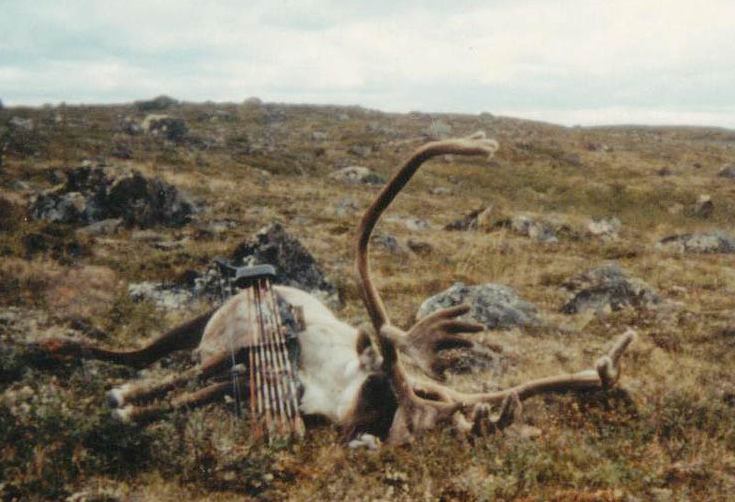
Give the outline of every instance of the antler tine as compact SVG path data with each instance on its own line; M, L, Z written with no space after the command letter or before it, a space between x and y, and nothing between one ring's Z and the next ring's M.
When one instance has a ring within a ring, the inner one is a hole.
M634 330L630 329L619 338L610 350L607 355L601 357L597 362L595 366L601 383L603 388L610 388L616 383L619 377L620 360L622 355L627 348L634 340L636 336Z
M629 330L618 338L609 352L598 360L594 369L590 369L571 374L565 374L532 380L501 391L488 393L465 393L459 392L434 382L426 382L422 385L430 391L447 395L451 399L462 404L463 408L467 410L480 403L497 404L503 402L510 395L517 394L519 400L523 401L534 396L547 393L601 389L606 389L615 385L620 377L620 361L624 352L635 339L636 335L633 330Z

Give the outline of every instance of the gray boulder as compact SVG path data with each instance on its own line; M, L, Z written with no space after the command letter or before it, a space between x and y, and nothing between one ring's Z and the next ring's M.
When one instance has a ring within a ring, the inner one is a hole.
M490 329L506 329L518 326L534 326L542 324L536 306L520 298L514 290L504 285L489 283L469 286L459 282L446 290L425 300L420 307L416 316L418 320L437 310L463 304L471 305L471 310L465 317L483 324Z
M328 280L313 257L296 238L286 232L280 224L274 223L260 229L251 239L240 244L231 255L229 262L236 266L251 266L263 264L269 264L277 268L274 283L296 287L313 294L332 307L340 306L339 294L335 285ZM194 301L202 298L212 301L220 301L222 292L217 266L213 262L205 271L188 270L172 282L146 282L131 284L128 290L130 297L136 301L147 300L164 309L178 309L189 308ZM288 325L288 309L281 309L281 317Z
M652 308L659 305L662 301L657 292L641 279L630 277L627 271L622 269L615 264L610 264L591 269L571 278L562 285L574 294L572 298L562 307L561 311L566 314L575 314L591 309L602 313L607 310L616 311L624 307L645 308Z
M684 253L699 253L703 254L714 253L724 253L726 254L735 253L735 240L732 236L720 231L716 231L711 233L697 233L674 235L666 237L656 244L659 249Z
M240 244L231 255L232 262L239 265L248 265L269 264L275 266L277 273L274 283L293 286L309 292L332 304L339 304L339 296L336 286L327 279L321 268L313 257L297 238L287 233L280 223L273 223L259 230L254 237Z
M66 183L61 187L38 195L30 206L30 214L34 219L55 222L88 225L102 220L120 218L129 226L151 227L155 225L180 226L189 222L194 211L194 205L174 187L158 178L147 178L137 171L117 172L109 168L84 166L67 172Z

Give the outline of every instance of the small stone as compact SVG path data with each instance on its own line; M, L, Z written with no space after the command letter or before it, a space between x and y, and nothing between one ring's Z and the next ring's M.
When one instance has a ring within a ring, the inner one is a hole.
M720 231L716 231L709 233L704 233L682 234L669 236L662 239L656 244L658 249L673 251L683 253L721 253L726 254L735 253L735 240L732 236Z
M362 158L366 158L370 156L372 152L372 147L365 145L352 145L348 150L349 153Z
M519 235L526 236L540 242L553 243L558 242L554 229L548 222L541 220L537 220L525 215L519 215L513 217L507 222L507 226Z
M354 214L359 208L357 201L352 198L346 197L341 199L333 209L335 215L340 216L346 216Z
M445 225L444 230L453 231L459 231L476 230L478 225L477 226L478 215L484 211L485 211L485 208L479 208L472 211L466 215Z
M714 204L709 195L705 194L700 194L698 199L693 208L693 214L698 217L706 219L711 216L714 210Z
M677 215L682 214L685 208L684 204L678 203L674 203L667 208L667 212L672 215Z
M427 255L433 253L433 246L429 243L412 239L408 239L407 244L408 248L415 253L419 255Z
M449 195L453 192L447 187L435 187L430 190L431 195L437 195L441 196L445 195Z
M724 166L719 170L718 175L720 177L731 179L735 179L735 163L733 164L729 164Z
M372 236L370 240L372 244L389 252L393 254L400 255L406 254L406 250L402 247L398 241L394 236L387 234L377 234Z
M408 230L415 231L421 231L426 230L430 228L430 226L428 222L424 220L416 218L409 218L403 221L405 226Z
M590 234L605 239L617 239L622 224L618 218L613 217L608 219L591 220L587 225L587 229Z
M111 218L102 220L83 227L77 230L79 234L95 236L106 235L112 234L118 231L123 225L123 220L120 218Z
M356 184L379 185L385 183L385 179L368 168L360 166L348 166L331 173L328 178L348 183Z

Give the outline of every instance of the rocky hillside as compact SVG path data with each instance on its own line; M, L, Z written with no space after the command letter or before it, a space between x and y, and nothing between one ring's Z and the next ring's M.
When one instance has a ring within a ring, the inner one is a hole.
M491 115L391 114L355 107L271 104L252 98L242 103L184 103L161 97L126 105L0 108L0 493L4 500L171 500L183 497L198 500L284 499L601 500L725 500L735 489L735 300L735 132L723 129L630 127L570 128ZM481 129L501 144L493 160L444 157L427 164L390 209L373 239L375 277L395 322L408 327L417 314L469 300L472 316L489 328L475 340L494 349L488 357L452 352L442 366L449 384L465 390L492 390L541 376L587 368L615 337L631 327L640 335L627 357L620 391L529 400L517 424L504 433L468 442L438 431L407 447L356 451L341 444L339 432L329 425L312 424L304 442L268 446L253 440L225 402L173 416L148 427L120 426L105 406L105 390L140 375L166 375L190 366L190 354L176 354L141 372L109 363L50 360L33 349L32 341L51 335L83 336L114 347L134 346L218 302L210 271L213 258L224 255L241 263L274 263L279 269L278 281L314 291L336 310L340 318L356 325L366 320L352 274L352 238L358 217L403 158L430 139L469 135Z

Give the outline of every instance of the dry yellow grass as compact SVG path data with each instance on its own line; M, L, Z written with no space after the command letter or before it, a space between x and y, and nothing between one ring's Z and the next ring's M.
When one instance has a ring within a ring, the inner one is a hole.
M303 443L270 447L251 443L244 429L234 430L225 408L218 405L141 430L126 430L124 440L107 421L102 403L104 388L133 375L109 365L95 365L93 375L78 365L46 372L31 368L14 382L0 382L6 395L24 385L51 386L79 410L53 409L26 427L13 424L5 408L0 409L0 426L9 427L4 439L27 442L31 451L3 446L0 492L26 497L58 497L80 490L142 500L241 500L243 496L270 499L616 500L655 499L726 500L735 490L735 381L730 370L735 360L735 269L731 255L680 255L656 249L654 242L670 233L714 229L735 231L735 183L715 176L721 164L732 162L735 133L719 130L623 128L573 129L489 116L443 116L459 136L482 128L500 141L501 149L491 167L475 161L433 162L422 171L391 208L389 217L426 219L431 228L413 233L398 219L382 221L377 229L404 242L410 237L432 245L429 255L395 256L378 249L374 254L375 277L396 323L408 326L422 300L456 282L502 282L539 307L548 323L545 328L483 334L485 340L503 344L509 367L503 375L452 376L451 384L467 389L518 383L529 378L588 367L614 336L633 326L640 336L626 359L622 386L630 391L631 403L623 395L550 397L529 402L523 421L542 430L539 439L526 439L517 431L468 443L443 432L428 435L411 447L368 452L344 449L332 427L315 427ZM167 252L136 240L129 230L88 243L89 256L24 260L22 238L40 225L28 221L3 234L1 304L29 310L62 306L58 322L81 309L64 312L55 280L75 267L107 267L120 281L169 280L188 269L201 269L213 256L224 255L263 225L277 219L311 251L340 288L345 305L338 315L355 324L366 320L352 276L352 234L358 214L337 215L332 209L345 197L365 208L378 189L343 185L325 176L341 162L365 165L386 176L420 141L432 117L380 114L364 110L276 106L206 105L185 105L170 112L186 119L193 135L221 140L222 146L208 150L166 144L146 137L122 138L133 145L133 159L124 164L174 183L203 202L201 221L231 219L239 225L218 235L201 235L194 226L155 230L170 240L188 239L182 248ZM64 131L48 131L48 147L35 158L10 156L0 195L22 204L23 196L9 182L22 179L43 189L48 168L72 166L82 159L106 154L117 140L117 116L136 114L129 107L67 109L70 124ZM574 273L612 260L647 282L672 304L657 311L625 310L604 315L558 313L568 295L559 285ZM617 216L622 222L621 239L610 243L588 237L546 245L503 229L491 232L446 232L441 227L473 210L490 204L507 213L559 214L580 227L590 218ZM111 295L107 310L98 303L112 287L95 279L82 283L95 303L94 312L80 311L116 345L140 341L180 319L181 313L163 315L148 304L132 304L122 294ZM701 193L711 195L716 210L709 219L668 211L674 204L690 207ZM375 151L365 160L347 153L353 144L369 144ZM47 110L2 110L2 117L22 113L42 121ZM243 144L268 144L273 148L240 155L235 151ZM49 427L54 429L59 447L43 449ZM311 140L311 131L324 131L329 139L318 145ZM209 122L216 109L231 114L227 121ZM35 472L19 467L18 458L36 461ZM121 454L102 453L100 441L108 441ZM78 453L75 462L60 461L69 449ZM377 132L372 122L395 130L395 135ZM238 449L222 445L237 432ZM437 185L450 188L449 194L430 194ZM661 167L670 167L674 175L658 176Z

